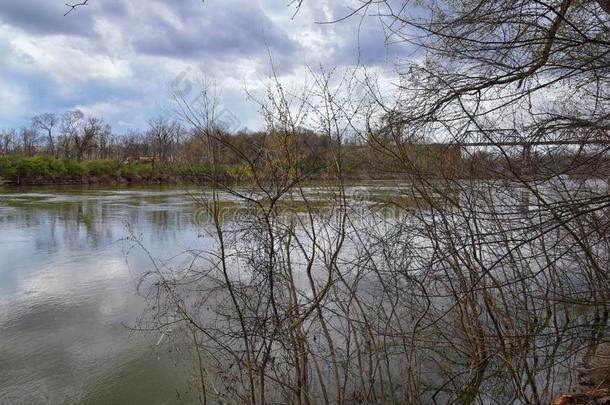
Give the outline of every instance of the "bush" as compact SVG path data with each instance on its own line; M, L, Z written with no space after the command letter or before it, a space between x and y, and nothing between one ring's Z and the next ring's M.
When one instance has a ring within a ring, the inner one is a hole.
M0 177L2 177L11 180L15 179L17 176L17 167L15 161L16 159L12 157L0 157Z
M252 176L252 172L249 166L245 164L235 164L225 168L226 175L230 178L237 181L244 180Z
M66 168L62 161L53 158L45 155L38 155L33 157L28 158L17 156L4 157L0 158L0 176L14 181L20 178L56 178L64 176L66 172Z
M72 178L79 178L84 175L86 175L83 165L74 160L67 159L63 159L62 161L66 170L66 176Z
M210 173L212 169L209 164L197 163L193 164L175 163L158 166L154 166L147 164L123 164L110 159L80 162L70 159L60 159L45 155L37 155L32 157L14 156L0 157L0 176L13 182L24 183L35 181L57 182L78 180L86 176L99 177L120 177L131 180L152 180L170 176L186 179L198 178ZM235 165L223 167L223 173L233 178L239 178L247 175L247 168Z
M119 170L119 164L112 160L98 160L94 161L89 161L82 163L85 173L91 176L114 176L118 174Z

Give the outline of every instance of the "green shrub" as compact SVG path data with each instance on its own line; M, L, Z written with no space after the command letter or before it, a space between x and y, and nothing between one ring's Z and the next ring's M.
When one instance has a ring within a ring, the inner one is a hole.
M89 175L94 176L110 176L117 175L118 171L118 162L111 160L97 160L93 161L88 161L81 164L84 166L84 172Z
M29 158L17 158L17 168L18 176L24 178L51 177L53 177L50 171L49 162L48 156L43 155L39 155Z
M2 177L10 180L14 180L17 176L18 172L17 173L17 168L15 162L16 159L12 157L0 157L0 177Z
M77 178L82 176L86 174L83 165L74 160L68 159L62 159L65 169L66 176L73 178Z
M117 167L117 175L128 179L143 178L148 178L152 176L156 172L158 172L158 169L154 168L150 165L144 164L129 164L127 165L122 165L119 167Z
M205 163L175 163L164 165L153 165L137 163L123 164L110 159L79 162L72 159L60 159L45 155L37 155L32 157L14 156L0 157L0 177L14 181L26 181L32 179L42 179L50 182L54 181L73 180L88 176L102 176L121 177L132 180L137 180L141 179L148 180L164 176L181 177L185 179L192 177L200 177L212 173L212 167ZM233 165L223 167L220 173L235 178L241 178L249 175L249 170L244 166Z
M224 170L226 175L230 178L237 181L244 180L252 176L252 172L250 167L245 164L235 164L224 168Z

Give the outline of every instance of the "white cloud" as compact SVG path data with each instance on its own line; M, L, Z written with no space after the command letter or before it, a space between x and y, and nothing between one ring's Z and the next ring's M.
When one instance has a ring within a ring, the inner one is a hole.
M106 53L109 55L126 59L127 54L132 53L128 42L124 36L121 27L104 18L95 18L94 30L102 40L101 45Z
M356 62L354 28L358 26L358 18L338 25L320 25L314 23L338 17L344 10L331 0L307 1L295 16L295 6L273 0L213 0L204 2L171 2L156 0L119 0L95 2L91 7L84 7L64 19L48 17L62 12L63 8L54 6L44 10L23 8L19 0L9 0L13 7L0 10L0 52L6 69L16 73L12 79L16 84L0 88L0 97L25 110L54 111L78 107L91 114L102 116L117 128L137 126L147 114L171 113L170 84L183 72L190 68L189 74L195 79L203 73L216 82L225 104L249 127L260 127L257 108L247 103L244 88L262 97L270 68L267 48L272 49L274 63L281 80L289 86L300 86L305 79L304 63L315 70L321 65L328 71L335 66L347 67ZM364 50L377 49L376 39ZM371 65L383 59L376 52Z
M100 78L105 79L116 79L129 77L132 73L129 64L126 60L113 58L106 54L95 53L88 49L84 41L62 36L34 37L23 34L11 40L11 46L16 54L36 65L37 68L45 72L55 79L62 82L81 81Z
M21 114L24 106L26 104L27 98L23 90L16 83L5 80L0 77L0 104L2 107L0 110L0 118L9 119L16 114Z
M141 102L133 100L110 100L108 101L102 101L89 104L78 104L73 107L80 110L87 116L92 116L101 118L110 123L113 123L115 129L120 130L145 126L148 118L146 115L145 106ZM129 117L128 121L121 120L124 117Z

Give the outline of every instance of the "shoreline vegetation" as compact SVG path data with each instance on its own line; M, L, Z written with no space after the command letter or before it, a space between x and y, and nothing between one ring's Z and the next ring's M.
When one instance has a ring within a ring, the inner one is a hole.
M237 183L246 182L252 178L250 168L246 163L228 162L214 166L205 162L182 161L147 163L130 160L123 161L110 158L78 161L78 159L54 157L44 153L31 156L14 155L0 156L0 186L90 185L103 184L113 185L124 184L200 184L209 182L213 179ZM509 168L498 164L492 156L483 153L462 157L453 149L432 151L423 149L418 144L416 171L427 171L430 177L444 177L449 176L455 179L468 179L489 180L502 178ZM356 181L381 180L397 180L408 178L409 173L389 165L383 167L374 165L370 159L360 158L357 163L345 168L345 179ZM529 176L544 180L560 173L574 179L589 179L603 177L603 172L573 169L562 170L562 166L568 166L559 161L555 161L553 170L531 170ZM321 162L305 162L300 169L302 180L324 180L328 171L328 166ZM541 167L549 162L533 162L532 166ZM519 166L519 159L515 158L515 166ZM571 157L566 155L563 160L568 161ZM587 156L579 156L584 160Z
M56 158L46 155L37 155L32 157L15 156L5 157L0 157L0 186L40 186L63 185L108 185L185 184L199 184L208 183L213 175L212 167L208 164L187 162L183 163L150 164L136 163L125 163L110 159L104 159L79 162L73 159ZM221 173L214 173L214 178L221 178L227 181L246 181L249 177L246 165L227 164L215 169ZM369 177L354 173L350 180L387 180L397 177L392 175ZM324 177L318 172L306 176L310 180L315 180Z
M111 159L92 160L79 162L73 159L56 158L46 155L37 155L32 157L15 156L5 157L0 157L0 185L18 186L35 185L77 185L100 184L162 184L195 183L205 182L210 173L210 165L194 163L174 163L159 165L132 163L124 163ZM240 168L235 165L223 167L226 177L238 174Z
M42 185L134 184L170 184L187 183L198 184L211 182L211 179L239 183L254 179L248 163L229 161L213 165L204 161L156 161L144 162L132 159L121 160L114 158L84 160L56 157L42 153L31 156L26 156L19 154L0 156L0 185L21 186ZM367 163L367 159L360 159L358 164L354 164L345 170L346 179L355 180L384 180L401 179L401 173L390 167L375 167ZM435 151L433 153L420 151L421 166L438 173L451 171L464 166L461 158L453 151L450 157L443 152ZM315 158L305 159L300 162L299 177L303 180L317 180L324 179L328 171L328 164L316 154L312 154Z

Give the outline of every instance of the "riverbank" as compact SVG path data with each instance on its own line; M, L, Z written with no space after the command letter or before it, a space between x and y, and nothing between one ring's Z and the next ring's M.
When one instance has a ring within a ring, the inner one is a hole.
M211 165L203 163L183 163L179 162L160 164L134 162L124 163L112 159L90 160L81 162L71 159L63 159L41 154L30 157L18 156L0 156L0 186L42 186L65 185L113 185L198 184L207 183L214 173ZM405 179L398 171L382 171L356 164L346 169L344 179L352 181L387 181ZM252 178L249 168L245 164L220 165L215 175L228 181L242 182ZM477 172L462 172L457 171L448 175L453 178L486 180L498 179L502 177L498 172L495 176L483 176ZM324 170L313 170L309 169L308 180L317 181L324 179ZM590 173L570 173L569 179L590 179L601 178ZM543 174L539 179L545 179ZM434 177L434 173L429 174Z
M39 176L34 178L6 179L0 177L0 187L42 186L69 186L106 185L110 186L121 185L162 185L185 184L201 184L207 182L207 178L203 176L174 176L155 174L157 175L145 176L134 175L124 176L88 176L51 178L43 176Z
M175 163L163 165L158 165L135 163L124 164L113 160L96 160L81 162L69 159L60 159L45 155L38 155L31 157L14 156L0 157L0 186L41 185L77 185L100 184L159 184L200 183L205 182L211 173L210 166L203 164L191 164ZM223 175L230 176L240 175L241 167L226 166L222 168Z
M81 161L57 158L47 155L36 155L31 157L17 156L0 156L0 186L42 186L65 185L111 185L198 184L207 183L213 174L213 170L210 165L203 163L171 163L163 164L141 163L122 163L112 159ZM229 181L243 181L251 177L247 166L234 164L232 165L221 165L216 175ZM351 181L395 180L400 177L396 173L379 173L373 176L363 170L354 169L345 174ZM323 173L312 174L308 178L315 181L322 179Z

